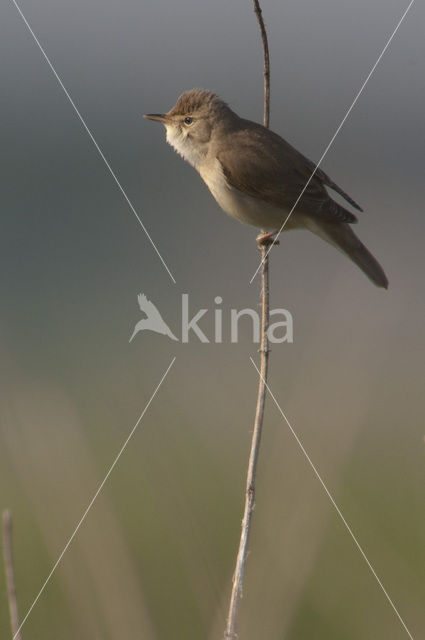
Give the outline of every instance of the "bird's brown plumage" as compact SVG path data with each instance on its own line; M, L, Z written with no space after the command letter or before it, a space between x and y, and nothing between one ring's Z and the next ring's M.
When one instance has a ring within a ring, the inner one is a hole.
M257 123L241 118L213 92L201 89L195 89L182 94L173 108L161 118L148 116L165 124L167 131L167 140L178 152L198 170L222 209L237 219L263 229L273 230L285 225L285 229L305 227L339 249L358 265L377 286L388 287L388 281L382 267L355 234L350 225L357 221L356 215L332 199L327 189L335 191L357 210L362 211L361 207L322 170L277 134Z
M242 127L230 134L230 143L225 150L217 151L217 157L230 184L238 190L290 211L294 205L313 172L315 165L282 138L261 125L242 119ZM321 170L317 168L295 209L317 217L322 220L352 223L358 221L355 215L334 201L329 195L325 187L333 188L353 206L361 211L359 206Z

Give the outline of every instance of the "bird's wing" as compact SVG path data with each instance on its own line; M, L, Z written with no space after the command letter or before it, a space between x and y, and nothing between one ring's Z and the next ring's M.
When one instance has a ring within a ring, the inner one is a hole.
M144 312L146 313L145 310L145 306L150 303L149 302L147 299L145 294L140 293L137 297L140 309Z
M287 210L291 210L313 172L315 165L279 136L265 128L249 121L244 121L244 127L232 133L226 149L217 150L216 157L220 162L227 180L236 189ZM327 221L338 221L352 223L356 221L356 216L331 199L325 188L329 186L346 198L350 204L359 208L325 173L318 169L308 185L295 209Z
M138 300L141 311L146 314L147 317L150 324L150 326L144 328L149 328L154 331L161 334L166 335L177 342L178 339L172 332L168 326L163 319L160 313L156 307L152 302L147 299L146 295L142 293L138 295Z
M161 316L155 305L151 301L147 299L146 295L142 293L138 295L138 300L139 306L142 312L146 314L147 317L153 320L158 318L162 320Z
M325 172L318 168L315 173L325 186L329 187L343 197L350 205L356 209L361 212L363 211L362 207L357 203L333 181L330 178ZM314 170L316 165L312 162L306 159L309 164L311 169L311 174Z

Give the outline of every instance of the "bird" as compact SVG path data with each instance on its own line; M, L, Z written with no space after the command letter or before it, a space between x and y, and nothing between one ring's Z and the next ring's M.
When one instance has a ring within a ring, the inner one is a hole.
M338 193L354 209L362 211L361 207L324 172L278 134L260 124L240 117L214 92L204 89L192 89L181 94L173 108L165 113L144 114L145 118L162 123L166 129L166 141L197 170L220 207L228 214L241 222L254 226L264 232L256 239L260 242L275 236L284 224L284 231L303 228L307 229L338 249L356 264L376 286L388 288L388 280L382 267L353 231L351 225L357 221L356 215L332 199L327 189ZM309 179L311 179L289 218L284 222Z
M138 332L144 330L150 330L160 334L165 335L175 341L179 340L172 332L162 317L155 305L149 300L147 298L145 294L140 293L138 296L138 301L140 309L147 317L140 320L135 326L133 333L130 338L130 343Z

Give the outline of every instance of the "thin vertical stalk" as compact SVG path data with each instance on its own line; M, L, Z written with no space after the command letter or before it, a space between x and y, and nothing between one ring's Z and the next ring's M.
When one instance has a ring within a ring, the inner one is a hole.
M239 603L242 596L244 574L253 513L255 505L255 487L257 466L260 448L266 395L266 387L268 372L269 350L268 332L269 324L269 262L268 247L273 241L263 233L257 240L261 255L261 330L260 353L260 373L253 433L246 480L245 505L241 528L241 533L238 552L237 556L225 633L225 638L233 640L237 637L237 626ZM269 127L270 107L270 61L267 35L260 5L258 0L253 0L254 8L260 28L263 46L264 68L264 126Z
M259 25L263 49L264 71L263 73L264 77L264 108L263 123L265 127L269 128L270 112L270 59L268 41L266 29L262 14L262 11L258 0L253 0L254 9Z
M255 418L246 481L245 506L241 529L241 534L233 579L233 584L225 634L225 638L232 639L237 638L237 623L239 603L242 593L244 573L253 512L255 505L255 488L257 464L259 455L262 431L266 392L266 384L268 372L269 347L268 340L269 312L269 259L267 255L268 243L260 245L262 260L261 277L262 297L261 332L260 361L260 373Z
M14 570L12 548L12 522L11 515L9 510L4 510L2 517L2 527L3 551L5 570L7 592L11 625L12 634L13 640L22 640L20 630L18 611Z

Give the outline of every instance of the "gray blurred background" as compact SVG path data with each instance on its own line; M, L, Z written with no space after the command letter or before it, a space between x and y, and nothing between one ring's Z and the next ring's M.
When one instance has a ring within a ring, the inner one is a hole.
M260 282L248 283L258 263L254 229L240 225L221 212L196 173L165 144L163 127L143 120L140 114L168 110L182 91L197 86L214 89L242 116L262 121L262 52L251 1L179 2L21 0L22 9L176 279L173 284L11 2L1 3L2 210L0 240L1 301L0 506L12 508L19 606L24 615L173 356L177 361L22 631L24 639L99 640L128 637L153 640L221 638L239 532L257 381L249 356L258 357L247 322L238 344L230 344L226 325L223 344L178 343L146 331L127 343L140 314L136 296L143 290L179 336L182 291L190 294L191 309L214 306L214 296L221 295L226 319L230 308L258 307ZM391 285L387 292L375 288L351 262L307 232L287 233L272 253L272 306L289 308L294 317L294 344L273 346L270 385L415 638L424 626L425 569L424 518L424 217L423 211L425 74L424 5L417 2L409 14L322 165L326 172L365 208L356 231L386 269ZM403 639L407 636L274 405L268 401L258 480L257 504L241 611L241 639ZM270 41L272 72L272 128L317 162L407 5L406 1L262 0ZM10 636L3 574L0 579L0 636ZM201 325L211 335L212 313Z

